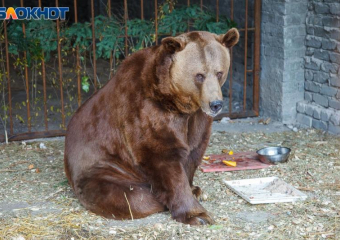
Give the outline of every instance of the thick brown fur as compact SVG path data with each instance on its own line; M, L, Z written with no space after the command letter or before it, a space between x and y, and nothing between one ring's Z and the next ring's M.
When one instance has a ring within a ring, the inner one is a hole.
M168 209L175 220L194 225L213 223L212 219L196 198L201 192L200 188L193 185L193 177L208 144L213 119L209 107L209 102L222 98L220 88L227 76L230 62L229 49L238 42L238 31L232 28L227 34L219 36L205 32L194 32L164 39L161 45L138 51L124 60L114 77L79 108L69 123L65 143L65 167L66 175L76 195L85 207L95 213L108 218L123 219L140 218ZM204 83L194 80L198 73L206 75ZM218 71L222 72L219 79L215 76Z

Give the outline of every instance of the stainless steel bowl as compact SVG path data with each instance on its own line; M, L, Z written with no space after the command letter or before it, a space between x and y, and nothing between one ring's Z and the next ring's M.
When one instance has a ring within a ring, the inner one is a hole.
M288 159L290 154L291 150L290 148L282 147L265 147L267 148L263 148L257 151L257 153L259 156L261 162L266 163L272 163L276 164L278 163L287 162Z

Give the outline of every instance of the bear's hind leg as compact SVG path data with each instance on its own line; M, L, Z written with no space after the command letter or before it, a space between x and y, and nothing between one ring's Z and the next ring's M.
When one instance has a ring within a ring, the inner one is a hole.
M78 184L75 185L75 190L76 194L85 208L97 214L107 218L122 219L132 219L142 218L155 213L160 212L165 210L165 206L158 202L152 192L148 184L138 183L135 182L118 175L114 175L105 171L98 171L96 173L92 173L79 179Z

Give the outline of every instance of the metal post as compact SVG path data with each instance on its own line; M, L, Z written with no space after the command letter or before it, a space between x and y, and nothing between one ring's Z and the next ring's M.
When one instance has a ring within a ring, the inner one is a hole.
M27 113L28 131L31 132L31 118L30 109L29 92L29 84L28 75L27 58L27 54L25 50L24 52L25 70L25 74L26 92L26 99ZM22 23L22 27L23 33L24 38L26 38L25 25L26 24ZM23 0L20 0L20 3L21 7L24 7Z
M91 15L92 35L92 42L93 50L92 48L93 54L93 62L94 80L94 88L96 92L97 90L97 81L96 64L96 44L95 33L94 14L94 0L91 0Z
M9 110L10 128L10 133L12 136L13 132L13 128L12 109L12 100L11 91L10 72L9 58L8 45L7 28L7 24L5 20L4 19L3 25L4 23L4 34L5 42L6 60L6 74L8 90L8 98ZM2 0L2 6L5 7L5 2L6 1Z
M244 112L246 109L246 102L247 88L246 90L247 84L247 57L248 45L247 47L248 41L248 0L246 0L245 23L245 39L244 46L245 44L244 61L244 86L243 107Z
M229 80L229 112L230 116L232 112L232 87L233 81L232 83L233 77L233 49L230 49L230 63ZM230 11L230 19L233 20L234 10L234 4L233 0L231 0Z
M62 128L65 129L65 123L64 104L63 92L62 67L61 51L60 34L60 23L58 18L56 23L57 25L57 42L58 58L59 76L60 93L61 105L62 123ZM58 0L56 0L56 7L58 7Z
M261 28L260 30L261 22L261 0L255 0L255 7L254 5L255 12L254 16L255 24L255 29L254 50L254 61L253 82L253 102L254 110L257 117L259 114L259 85L260 65L260 48Z
M81 104L81 86L80 71L81 67L80 66L79 46L77 44L76 49L76 64L77 82L78 102L78 108ZM74 0L74 5L75 21L76 25L78 23L77 10L77 0Z

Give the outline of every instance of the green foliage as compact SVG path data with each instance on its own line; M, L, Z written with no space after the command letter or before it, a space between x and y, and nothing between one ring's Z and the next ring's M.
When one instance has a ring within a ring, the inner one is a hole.
M127 22L128 30L128 35L132 37L137 39L136 45L134 47L135 50L139 50L143 48L143 43L145 48L153 44L155 39L154 38L154 23L150 21L138 19L132 19L134 20L130 20Z
M122 27L119 23L115 18L110 18L100 15L95 18L95 37L100 40L96 44L96 57L101 58L110 59L110 54L113 50L115 53L115 58L119 58L120 56L119 46L124 46L124 39L119 37L122 33Z
M33 60L41 60L43 51L46 62L50 59L51 53L57 50L57 41L56 22L48 20L30 20L28 21L12 21L8 28L9 50L10 54L17 55L16 59L20 59L19 53L26 51L27 57L27 61L16 61L15 64L19 62L25 65L31 66ZM172 1L167 1L158 8L158 33L164 35L176 35L189 30L196 30L209 31L218 34L224 33L229 29L236 26L235 23L224 16L220 16L219 22L216 22L216 17L213 12L206 10L202 11L198 6L183 7L171 9L170 5ZM114 58L119 60L124 55L125 43L123 36L125 35L125 25L123 20L113 17L111 18L100 15L94 18L95 27L96 47L96 57L99 58L109 59L112 53ZM75 23L69 26L60 24L60 41L64 55L78 47L81 61L86 65L84 56L88 52L92 55L92 27L90 22L83 23ZM130 49L132 52L152 45L155 41L155 21L136 19L132 19L127 22ZM89 91L90 85L88 77L85 75L82 79L82 88L85 92ZM26 33L26 38L23 34L22 23L25 23Z
M87 80L89 80L88 76L83 76L82 79L82 83L81 81L82 85L82 89L86 92L89 92L90 86L89 81Z

